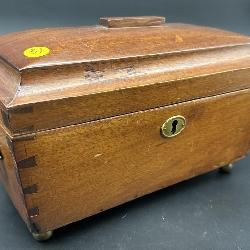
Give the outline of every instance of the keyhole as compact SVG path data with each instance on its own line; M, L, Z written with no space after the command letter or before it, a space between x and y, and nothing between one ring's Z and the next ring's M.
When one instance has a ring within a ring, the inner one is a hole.
M176 133L177 128L178 120L174 120L172 123L172 128L171 133L174 134Z
M175 116L171 117L167 120L165 122L162 126L161 129L161 133L163 137L167 137L169 138L174 137L182 132L186 125L186 121L184 117L179 115L180 116Z

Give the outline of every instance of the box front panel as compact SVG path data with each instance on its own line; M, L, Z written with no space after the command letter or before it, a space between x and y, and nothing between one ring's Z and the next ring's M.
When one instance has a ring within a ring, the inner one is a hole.
M107 119L37 133L34 137L21 138L14 143L14 149L28 208L33 221L41 231L47 231L86 217L135 198L181 181L212 170L229 163L245 155L250 147L250 90L241 90L233 93L191 101L174 105ZM162 125L169 117L180 115L186 118L186 126L180 134L172 138L165 138L159 133Z

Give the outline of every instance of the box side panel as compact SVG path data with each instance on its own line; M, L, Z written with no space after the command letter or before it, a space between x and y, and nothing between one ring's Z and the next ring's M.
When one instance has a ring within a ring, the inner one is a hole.
M16 165L15 159L14 157L12 143L10 139L7 135L6 133L0 125L0 150L1 154L0 167L0 180L11 199L14 205L18 211L22 218L28 226L30 228L30 224L27 213L26 206L21 185L18 171Z
M25 200L29 208L36 208L33 219L42 232L56 228L92 215L117 205L178 182L215 169L243 157L250 150L250 90L243 90L232 93L196 100L161 108L131 114L109 119L37 133L36 137L31 140L17 140L14 145L17 160L23 162L20 174L22 185L26 191ZM186 127L181 134L173 138L163 138L160 133L161 126L168 118L179 114L186 118Z

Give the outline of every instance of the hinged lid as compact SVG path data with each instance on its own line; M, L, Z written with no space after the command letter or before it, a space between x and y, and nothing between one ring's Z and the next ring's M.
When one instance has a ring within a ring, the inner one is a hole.
M166 24L164 17L131 17L127 18L102 18L99 26L74 28L56 28L37 30L8 34L0 37L0 98L2 110L2 122L11 135L27 133L80 123L157 107L245 88L249 88L250 80L250 38L246 36L211 28L180 24Z

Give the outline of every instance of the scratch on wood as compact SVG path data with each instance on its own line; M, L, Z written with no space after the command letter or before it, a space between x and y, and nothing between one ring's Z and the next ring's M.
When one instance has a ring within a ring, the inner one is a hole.
M84 77L86 78L84 79L91 80L97 80L104 77L103 72L101 71L86 71Z
M97 154L93 157L96 158L102 156L104 154Z

